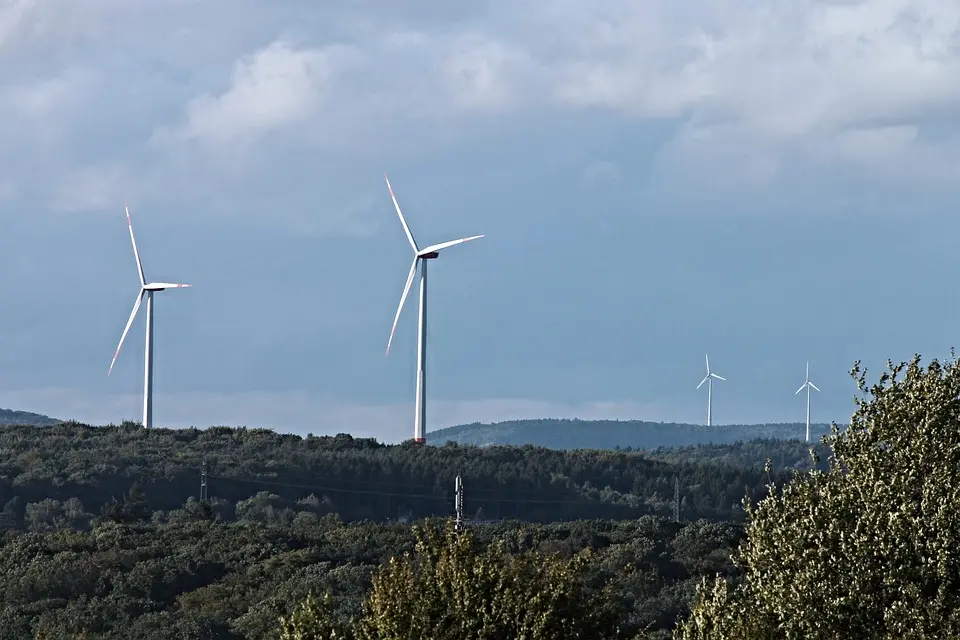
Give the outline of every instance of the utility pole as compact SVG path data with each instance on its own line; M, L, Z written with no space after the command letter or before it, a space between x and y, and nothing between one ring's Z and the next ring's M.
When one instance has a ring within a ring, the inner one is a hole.
M677 474L675 477L674 508L674 518L677 523L681 522L680 521L680 494L679 477Z
M207 503L209 498L208 496L207 469L206 457L204 457L202 461L200 492L200 503Z
M458 534L462 532L464 528L463 511L463 483L460 475L458 474L455 481L455 530Z

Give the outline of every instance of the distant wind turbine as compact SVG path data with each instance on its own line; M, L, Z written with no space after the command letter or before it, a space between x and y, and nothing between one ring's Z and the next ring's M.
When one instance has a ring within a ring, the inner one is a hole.
M426 395L426 348L427 326L427 261L438 258L440 251L449 247L484 237L483 235L477 235L432 245L423 249L419 248L404 218L387 176L385 175L386 183L405 233L414 253L414 257L390 333L385 355L388 355L399 317L419 265L420 271L420 284L418 334L416 400L414 431L414 440L419 444L425 443Z
M706 376L697 387L698 391L702 387L705 382L708 386L707 420L706 426L711 426L712 414L712 381L715 379L726 381L726 379L716 374L711 372L710 367L708 354L706 354Z
M129 210L125 207L129 230L141 286L134 305L108 371L108 376L112 370L128 332L144 298L146 298L146 313L144 379L143 412L143 426L148 429L152 427L152 394L153 372L153 296L155 292L167 289L189 287L193 285L162 282L146 282L132 227Z
M806 367L805 383L795 392L795 396L806 388L806 442L810 442L810 420L811 398L811 389L815 390L819 392L819 388L814 385L810 380L809 373L809 362L807 362Z

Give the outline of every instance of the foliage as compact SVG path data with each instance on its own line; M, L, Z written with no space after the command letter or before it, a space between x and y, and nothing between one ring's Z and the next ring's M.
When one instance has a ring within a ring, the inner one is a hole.
M311 625L310 610L328 624L323 633L345 633L347 623L363 615L363 602L396 587L388 562L409 553L416 564L424 561L411 526L397 523L345 523L333 514L278 525L251 521L225 522L206 519L174 518L167 522L128 523L102 519L89 531L7 532L0 545L0 640L20 640L42 632L47 637L68 638L85 633L101 640L128 638L276 639L278 619L285 618L288 637L295 638ZM586 601L598 611L606 607L618 612L619 624L629 633L642 629L666 638L679 617L686 614L697 583L705 576L728 570L728 556L741 540L741 525L703 521L676 523L652 516L630 521L580 521L545 525L508 522L471 527L469 536L479 557L498 562L540 585L534 558L555 558L551 576L570 563L590 594ZM311 594L329 594L329 599L317 597L312 607L293 609ZM461 556L462 565L448 565L462 572L474 567ZM482 583L475 593L489 593L492 583ZM418 567L417 580L426 580L430 572ZM374 575L380 576L379 590L374 589Z
M415 529L417 544L415 553L393 559L374 576L372 590L364 606L364 614L358 623L358 637L371 640L396 640L413 637L427 637L441 640L514 638L532 640L552 638L605 638L614 636L619 620L618 612L609 606L611 599L602 597L586 585L586 569L591 559L589 548L567 559L555 553L547 555L532 552L509 554L502 539L480 551L469 532L457 535L449 524L444 533L433 527Z
M279 640L342 640L353 637L347 626L336 619L332 597L327 593L319 600L311 593L306 600L296 606L289 618L281 618Z
M131 522L181 509L189 497L198 495L202 462L207 459L210 501L215 517L286 524L304 510L319 516L334 512L346 521L416 519L450 514L454 479L459 473L465 482L470 516L482 511L484 519L518 519L543 522L597 518L632 519L648 514L673 515L675 479L681 484L681 514L683 518L741 519L741 499L746 491L755 499L762 496L767 479L756 462L768 456L778 461L797 457L779 441L743 444L715 452L722 462L694 449L678 454L588 450L560 451L530 446L504 447L386 445L346 435L302 438L261 429L214 427L206 429L142 429L136 424L102 427L65 423L49 427L0 426L0 527L80 526L85 518L54 514L60 508L48 503L26 521L25 505L51 499L63 505L75 498L87 513L111 520Z
M735 638L960 638L960 518L960 365L954 360L921 367L919 355L906 364L890 365L877 384L868 388L865 371L856 366L852 372L863 394L848 430L829 439L832 450L828 469L798 476L779 493L770 495L749 511L748 537L736 559L743 572L742 579L719 578L702 583L695 610L676 635L682 639Z

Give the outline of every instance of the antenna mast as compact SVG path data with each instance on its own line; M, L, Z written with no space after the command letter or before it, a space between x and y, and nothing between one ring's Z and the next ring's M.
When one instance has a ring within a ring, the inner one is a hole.
M681 522L680 521L680 496L679 477L677 474L675 477L674 508L674 518L677 523Z
M464 528L463 511L463 483L460 475L458 474L455 481L455 530L458 534L462 532Z
M200 500L202 504L208 502L207 466L206 457L204 457L202 461L200 492Z

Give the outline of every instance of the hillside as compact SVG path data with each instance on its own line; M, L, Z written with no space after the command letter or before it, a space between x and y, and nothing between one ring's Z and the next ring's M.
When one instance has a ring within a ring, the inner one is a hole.
M508 447L387 445L346 435L303 438L262 429L230 428L146 430L132 423L102 427L63 422L50 427L0 426L0 531L7 540L0 552L6 575L0 582L0 638L45 637L172 638L276 638L276 621L311 590L333 592L339 616L358 612L377 565L413 548L409 519L452 515L454 477L464 478L465 518L484 544L502 540L513 554L533 549L568 554L590 548L589 583L595 586L618 574L615 591L598 591L590 597L620 609L626 630L648 629L650 638L668 638L675 621L687 614L696 583L718 571L732 572L728 557L742 538L742 497L761 498L769 481L780 483L807 460L803 442L771 439L741 443L646 451L558 450L532 446ZM205 460L209 500L197 501ZM673 522L674 492L679 485L679 523ZM760 468L766 458L775 460L770 476ZM627 562L631 572L617 573Z
M452 512L454 480L459 473L466 486L465 501L470 515L488 519L516 518L541 522L594 518L620 519L672 514L675 482L679 480L683 518L740 519L743 495L763 496L768 479L760 467L766 456L777 460L776 472L802 461L804 450L784 450L779 441L746 444L716 453L719 461L696 449L685 452L565 451L529 446L503 447L387 445L346 435L303 438L262 429L225 428L145 430L135 425L92 427L73 422L48 427L0 426L0 519L27 526L25 507L49 499L59 502L45 518L67 518L62 512L69 500L77 499L90 514L113 508L137 485L145 513L180 508L192 496L198 496L204 458L207 464L210 498L228 514L240 502L255 496L278 518L294 517L298 501L309 498L348 521L446 516Z
M448 441L481 446L498 445L532 445L555 449L632 449L649 450L665 447L683 447L708 444L721 445L760 439L785 440L804 440L805 425L798 423L711 426L637 421L595 421L572 419L535 419L510 421L490 424L476 423L445 428L428 433L427 442L438 446ZM831 432L828 424L811 424L811 440L815 442Z
M60 421L45 415L30 412L7 409L0 408L0 425L19 425L48 426L59 423Z
M278 620L309 594L332 594L337 619L358 614L369 591L372 575L379 565L414 549L415 539L409 526L395 523L346 523L304 507L294 520L284 523L271 522L262 511L248 510L232 523L212 521L197 504L149 522L127 523L105 520L75 531L39 529L25 535L8 534L0 550L0 640L39 638L95 638L102 640L278 640ZM688 615L696 584L718 572L734 572L727 559L742 539L742 526L732 523L674 522L648 517L633 521L588 521L535 525L507 522L473 528L482 548L501 540L512 555L529 551L566 556L589 548L590 602L595 606L616 606L628 637L668 639L676 620ZM599 588L614 575L623 575L611 591ZM616 572L628 564L629 574Z

